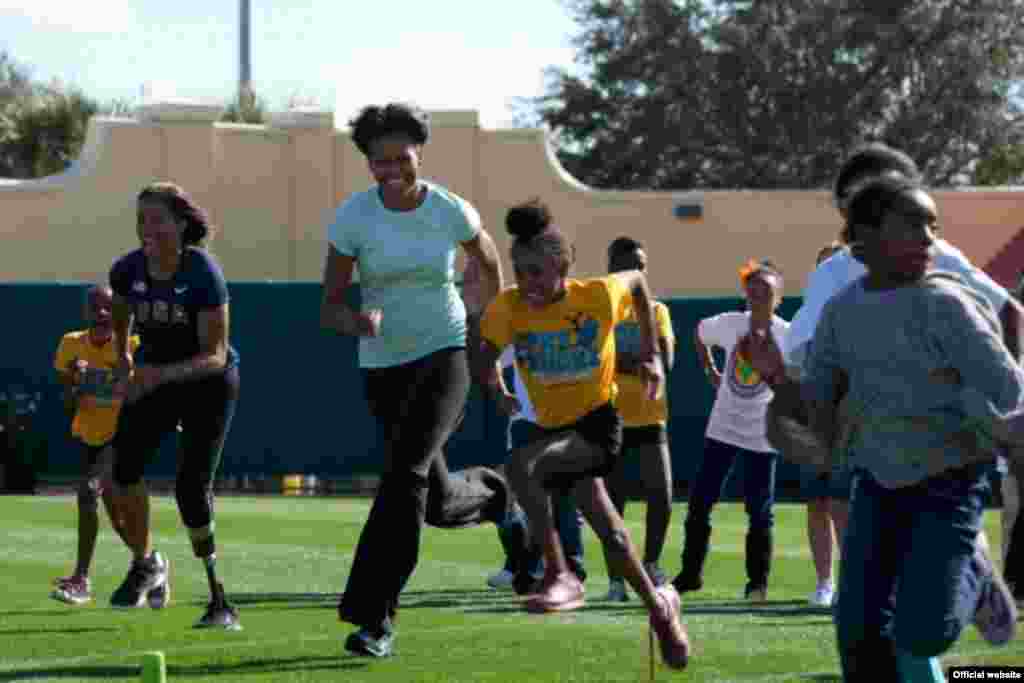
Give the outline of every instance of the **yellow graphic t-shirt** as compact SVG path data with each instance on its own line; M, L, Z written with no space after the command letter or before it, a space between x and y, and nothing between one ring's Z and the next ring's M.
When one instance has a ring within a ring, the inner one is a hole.
M625 427L636 427L667 424L668 409L667 402L667 392L663 391L655 401L647 400L645 386L643 381L638 375L618 373L615 378L619 388L619 394L616 404ZM640 354L640 326L630 298L625 319L615 326L616 349L618 353ZM675 340L668 308L662 302L653 302L656 321L656 333L658 338L666 339L670 346L674 346Z
M615 401L617 390L615 379L615 343L614 326L624 318L629 300L628 292L616 275L603 278L567 281L567 294L561 300L542 309L533 309L520 299L518 288L506 289L489 305L481 321L481 335L499 350L514 344L516 366L526 386L536 412L538 424L546 428L557 428L570 424L603 404Z
M89 445L98 446L110 441L115 431L121 402L113 398L113 372L117 364L116 348L113 339L101 346L95 346L90 340L88 330L79 330L64 335L57 350L53 367L60 372L68 372L70 363L76 359L83 360L88 364L84 380L79 387L79 397L89 396L94 399L94 407L79 407L72 422L72 434ZM139 338L134 336L129 339L129 349L134 353L139 344Z

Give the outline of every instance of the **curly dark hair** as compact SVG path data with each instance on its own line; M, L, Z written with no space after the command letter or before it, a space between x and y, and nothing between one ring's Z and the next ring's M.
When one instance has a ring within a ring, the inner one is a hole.
M634 251L644 249L644 245L636 239L626 236L621 236L612 241L608 248L608 257L612 258L620 254L628 254Z
M921 188L920 184L906 177L897 175L884 175L869 179L853 188L848 201L847 220L844 232L852 241L857 240L854 231L857 226L880 228L885 214L889 210L908 193Z
M384 106L371 105L363 108L349 124L352 129L352 140L359 150L368 158L371 144L376 140L397 134L406 135L417 145L423 145L428 141L430 133L429 118L428 114L414 105L401 103L391 103Z
M186 225L182 235L182 243L186 246L201 246L213 234L214 228L206 211L201 207L179 186L170 182L154 182L143 188L138 195L137 201L158 201L169 211L176 221L184 221Z
M921 174L916 163L905 152L885 144L876 142L864 145L855 149L841 167L835 180L833 196L837 203L841 204L849 199L849 192L852 186L866 177L881 174L889 171L898 173L915 182L921 182Z

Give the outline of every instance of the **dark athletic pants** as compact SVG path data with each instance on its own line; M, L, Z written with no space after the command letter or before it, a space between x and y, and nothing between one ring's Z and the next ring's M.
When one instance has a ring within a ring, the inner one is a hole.
M372 630L389 629L396 612L400 594L417 564L423 522L441 528L457 528L488 522L503 523L511 503L505 479L489 468L477 467L449 474L442 449L462 419L471 381L464 348L448 348L399 366L364 370L365 394L384 441L383 473L369 516L361 533L346 587L338 607L341 620Z

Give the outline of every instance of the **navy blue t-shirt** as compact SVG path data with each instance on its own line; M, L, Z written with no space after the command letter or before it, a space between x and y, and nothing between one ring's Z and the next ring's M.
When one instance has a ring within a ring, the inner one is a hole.
M135 355L137 362L160 365L184 361L200 353L198 315L200 311L215 308L228 302L228 292L225 278L219 265L204 249L187 246L182 255L178 270L170 280L157 280L149 276L143 251L139 249L126 254L115 262L109 275L112 291L132 305L135 320L134 331L139 335L141 344ZM227 367L232 367L238 363L238 354L229 343Z

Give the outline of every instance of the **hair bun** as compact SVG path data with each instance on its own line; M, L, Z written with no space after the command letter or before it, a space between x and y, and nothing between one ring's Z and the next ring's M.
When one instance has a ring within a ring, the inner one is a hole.
M551 223L551 214L547 207L540 201L535 199L528 202L515 206L509 210L506 219L507 231L518 240L522 242L527 242L548 228Z

